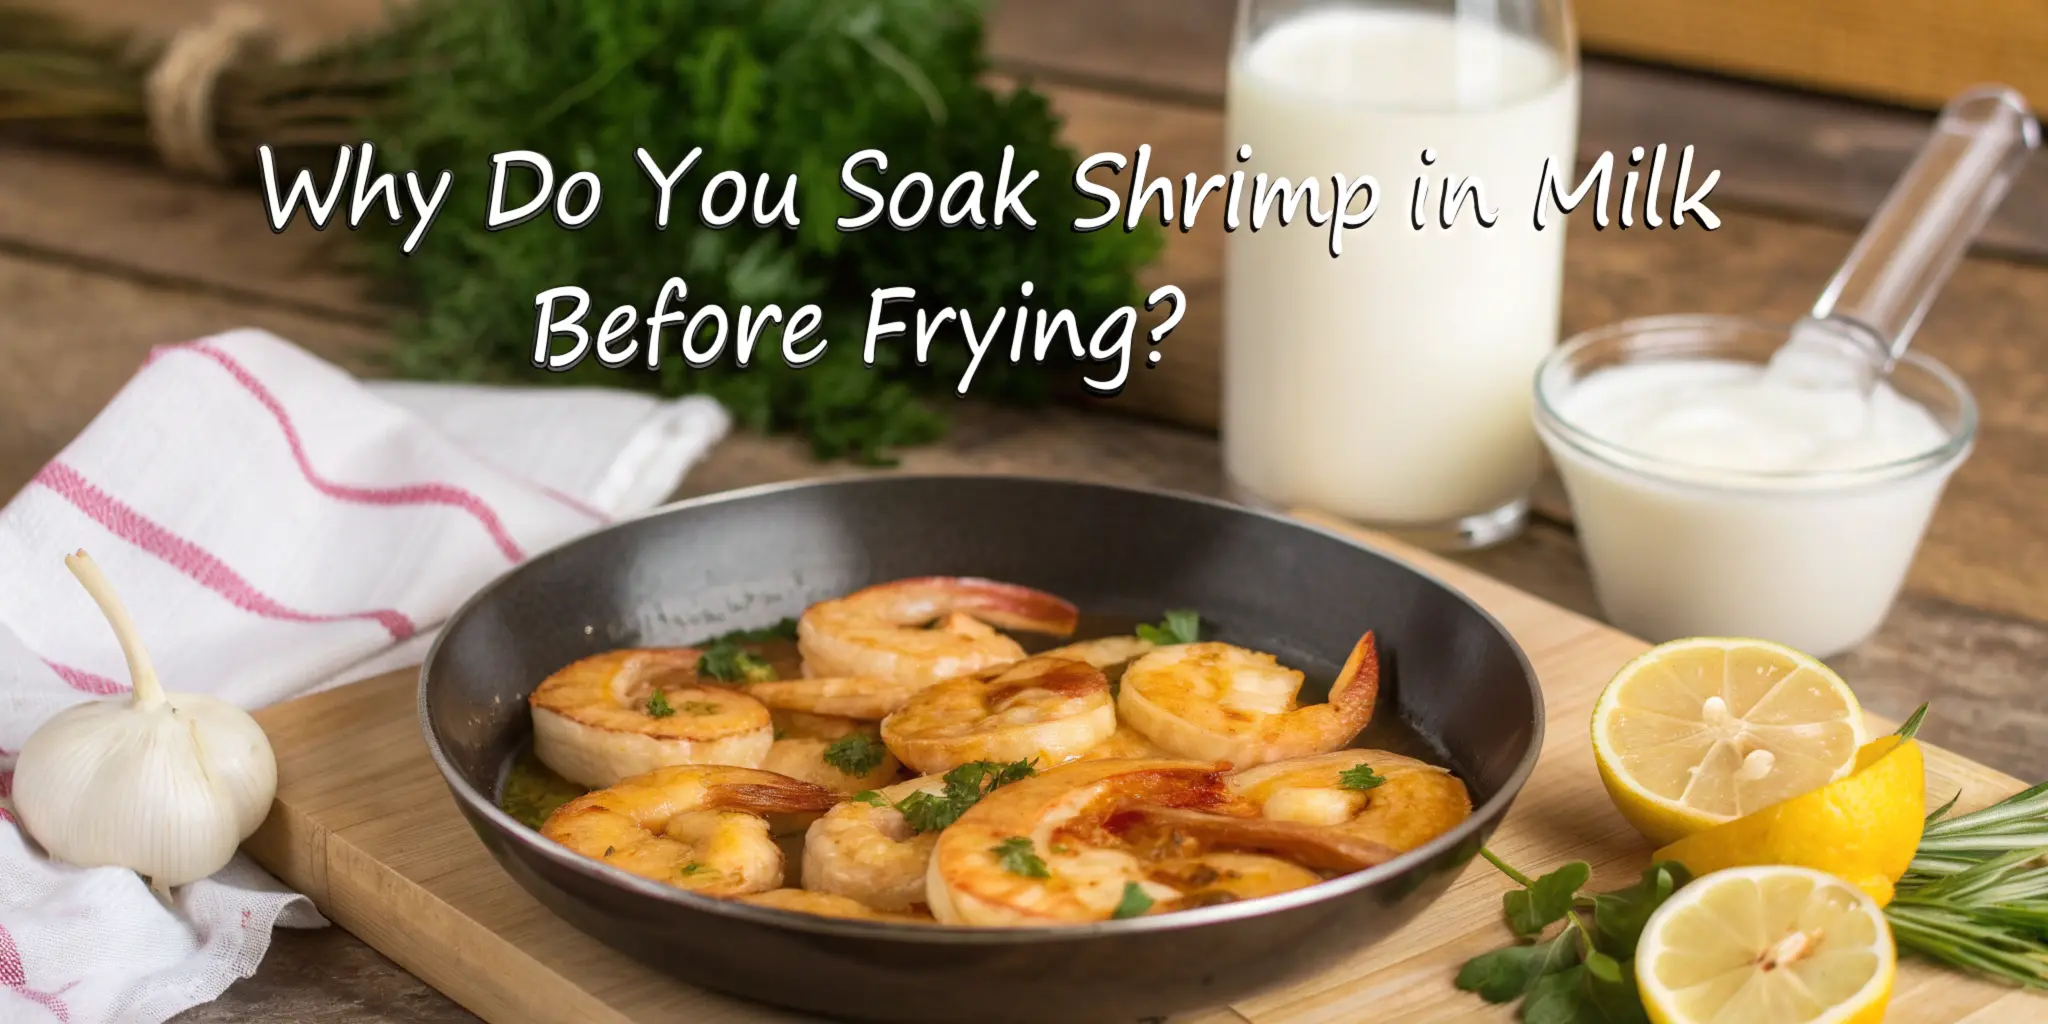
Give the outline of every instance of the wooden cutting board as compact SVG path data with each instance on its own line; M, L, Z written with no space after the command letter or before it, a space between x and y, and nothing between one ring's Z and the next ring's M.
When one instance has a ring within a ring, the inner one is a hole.
M286 883L309 895L328 917L493 1024L626 1024L796 1020L791 1014L687 987L616 954L554 917L504 874L466 825L429 758L416 721L416 672L400 672L279 705L258 714L279 755L279 787L274 811L246 849ZM1646 647L1642 642L1460 566L1374 535L1360 539L1461 589L1502 621L1528 652L1545 690L1550 725L1540 765L1490 846L1509 862L1533 873L1578 858L1595 866L1594 886L1611 889L1633 882L1651 850L1612 810L1592 765L1587 732L1592 703L1614 671ZM1451 890L1415 923L1321 976L1177 1020L1175 1024L1310 1024L1314 1022L1508 1020L1511 1014L1454 989L1452 979L1463 960L1509 941L1498 910L1506 879L1477 859ZM2048 1000L1915 962L1902 965L1889 1019L1894 1024L2048 1020ZM2019 781L1952 754L1928 750L1930 801L1963 790L1962 810L1974 809L2021 788Z

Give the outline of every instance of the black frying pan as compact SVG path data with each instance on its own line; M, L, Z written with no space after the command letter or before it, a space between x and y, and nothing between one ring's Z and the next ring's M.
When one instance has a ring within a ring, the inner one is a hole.
M1497 622L1444 584L1336 535L1281 518L1209 500L1099 485L1008 478L897 476L766 487L682 503L602 530L532 559L476 594L450 621L422 666L421 714L428 744L462 811L504 869L570 925L689 983L839 1019L1018 1022L1130 1021L1219 1004L1327 967L1423 912L1477 853L1532 770L1543 735L1541 694L1526 658ZM492 799L502 769L531 733L526 697L543 678L581 656L620 646L680 644L797 615L811 602L884 580L930 574L980 575L1049 590L1098 615L1152 621L1167 607L1199 609L1207 637L1255 647L1327 681L1365 628L1377 630L1383 662L1380 716L1365 742L1397 718L1469 784L1477 810L1461 827L1385 865L1278 896L1157 916L1056 929L961 929L828 919L696 896L595 863L542 838L498 809Z

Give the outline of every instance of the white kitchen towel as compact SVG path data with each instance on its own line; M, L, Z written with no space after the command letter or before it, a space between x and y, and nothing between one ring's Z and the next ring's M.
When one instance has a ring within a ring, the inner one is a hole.
M103 412L0 512L0 1021L152 1024L214 997L261 961L273 925L322 924L312 907L241 858L214 878L183 888L167 909L130 872L54 865L22 834L6 802L15 755L34 728L67 705L126 692L125 664L110 628L61 560L80 547L91 553L127 604L168 690L210 693L249 709L416 661L428 636L474 590L537 552L660 502L730 426L726 412L707 398L668 400L603 389L519 390L361 382L280 338L258 331L239 331L157 350Z

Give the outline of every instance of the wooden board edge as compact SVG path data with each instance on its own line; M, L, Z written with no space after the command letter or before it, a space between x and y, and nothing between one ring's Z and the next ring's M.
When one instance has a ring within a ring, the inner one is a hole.
M335 864L326 900L315 903L333 921L469 1011L492 1024L524 1024L531 1021L573 1020L590 1024L636 1024L631 1019L501 934L477 926L474 920L349 841L344 833L328 836L329 856ZM480 960L506 965L504 969L524 978L551 977L555 981L544 988L558 995L537 1005L532 999L539 986L527 985L516 991L491 983L490 976L465 963ZM405 915L393 915L388 909L396 903L413 908Z

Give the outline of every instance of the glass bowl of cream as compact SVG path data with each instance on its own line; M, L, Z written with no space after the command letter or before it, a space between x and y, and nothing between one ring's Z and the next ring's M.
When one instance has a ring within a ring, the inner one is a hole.
M1614 625L1654 643L1697 635L1770 639L1824 658L1849 650L1875 632L1896 599L1946 483L1973 446L1979 414L1965 384L1941 363L1918 353L1905 354L1873 390L1795 386L1766 375L1766 364L1789 336L1791 326L1737 317L1684 315L1634 319L1577 335L1552 353L1537 372L1534 416L1539 435L1561 474L1601 608Z

